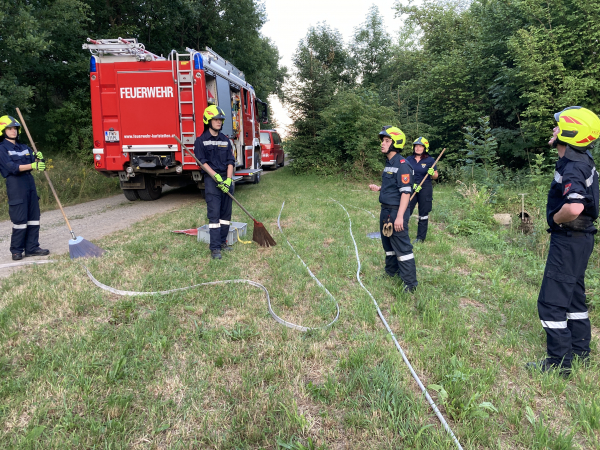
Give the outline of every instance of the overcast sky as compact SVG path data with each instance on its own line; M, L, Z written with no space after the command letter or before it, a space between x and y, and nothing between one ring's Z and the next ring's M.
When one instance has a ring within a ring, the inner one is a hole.
M341 32L345 43L349 42L356 28L364 22L370 6L375 4L378 8L391 35L399 29L401 24L400 19L394 19L395 13L394 5L397 0L264 0L268 21L262 28L262 33L273 41L278 48L281 58L280 64L288 67L290 72L292 64L291 59L301 39L306 36L309 27L314 26L321 22L327 22L332 28L336 28ZM285 126L291 122L284 108L276 99L271 98L273 109L271 113L280 125L280 132L285 135Z

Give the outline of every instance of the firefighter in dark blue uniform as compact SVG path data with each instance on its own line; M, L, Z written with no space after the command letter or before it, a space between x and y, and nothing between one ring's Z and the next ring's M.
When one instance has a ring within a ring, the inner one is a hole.
M413 142L413 154L406 158L407 162L410 164L414 171L414 183L413 188L416 193L411 201L409 207L411 216L418 202L418 227L416 239L413 242L413 244L424 241L427 236L429 215L432 209L433 189L431 179L438 179L438 172L432 167L436 160L428 154L429 143L424 137L420 137ZM420 187L419 185L426 175L429 175Z
M235 161L230 140L224 134L220 133L225 117L223 110L215 105L205 108L203 120L205 125L205 132L195 140L194 151L196 157L206 166L209 175L214 175L216 181L210 176L204 176L205 190L205 198L208 212L211 255L213 259L222 259L221 251L228 251L232 249L227 244L227 238L229 230L232 212L232 199L227 195L228 191L233 195L234 187L232 180L235 165Z
M417 286L416 267L412 247L408 233L408 222L410 217L409 206L409 199L412 192L413 178L413 169L399 153L404 146L406 139L404 133L396 127L385 125L379 135L381 142L381 152L386 155L386 166L383 171L381 187L373 184L368 187L373 191L380 191L379 200L381 204L380 227L382 243L386 256L385 272L392 277L398 275L404 283L405 292L413 292ZM392 228L390 236L386 236L385 225Z
M50 254L49 250L41 249L39 245L40 209L34 179L31 174L32 170L45 171L45 162L35 160L44 158L39 151L35 157L32 151L27 145L20 143L18 137L21 132L21 124L11 116L0 117L0 130L2 141L0 145L0 173L6 180L9 209L9 214L12 224L12 234L10 248L13 260L22 260L24 251L26 257L33 256L44 256Z
M578 356L585 365L589 360L591 329L586 302L584 277L588 262L594 246L594 235L597 231L593 224L599 213L599 197L598 174L589 149L600 135L600 118L590 110L579 107L570 107L554 115L558 125L549 144L557 148L559 158L556 164L554 178L549 191L547 205L547 220L551 236L549 252L538 300L538 314L547 336L547 358L539 363L527 363L529 370L547 371L556 369L563 375L569 375L573 358Z

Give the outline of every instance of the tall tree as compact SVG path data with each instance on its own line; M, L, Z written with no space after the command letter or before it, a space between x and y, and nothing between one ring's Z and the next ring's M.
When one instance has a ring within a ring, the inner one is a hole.
M365 21L355 32L350 48L354 66L353 69L363 86L367 87L373 85L379 86L387 76L387 69L389 65L389 60L392 53L391 39L389 34L385 28L382 17L377 6L372 5Z
M293 58L294 70L294 77L290 83L290 88L286 97L293 120L289 151L294 161L291 167L296 171L303 171L318 166L320 159L319 133L324 127L321 117L321 112L329 106L337 90L351 84L352 77L348 67L349 59L348 52L344 46L342 37L338 30L332 29L325 23L321 23L314 27L310 28L305 38L301 40Z

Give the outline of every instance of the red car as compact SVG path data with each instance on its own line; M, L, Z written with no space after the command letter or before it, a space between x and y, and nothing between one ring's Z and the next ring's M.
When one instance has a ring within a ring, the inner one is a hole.
M262 167L271 166L273 170L277 169L280 165L284 166L284 154L281 139L276 130L260 130L261 159Z

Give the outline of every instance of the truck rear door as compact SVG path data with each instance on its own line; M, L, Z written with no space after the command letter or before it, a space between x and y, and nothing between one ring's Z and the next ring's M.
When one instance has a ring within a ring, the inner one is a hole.
M124 148L131 152L146 152L155 150L161 152L168 150L170 145L175 153L177 146L171 135L179 135L178 106L177 91L174 86L171 70L124 70L117 71L119 103L120 107L121 142ZM182 159L177 154L177 160Z

